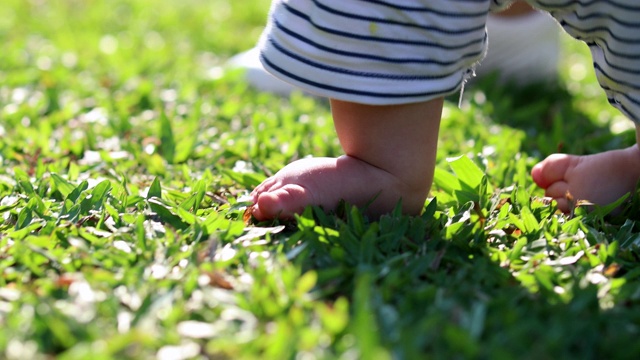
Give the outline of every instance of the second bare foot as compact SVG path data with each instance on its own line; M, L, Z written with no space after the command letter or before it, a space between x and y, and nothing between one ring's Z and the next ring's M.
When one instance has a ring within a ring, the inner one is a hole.
M567 199L567 193L576 201L583 200L603 206L614 202L626 194L634 191L640 178L640 148L636 145L625 149L610 151L592 155L582 156L559 154L551 155L532 168L532 176L537 185L544 189L547 196L556 200L560 210L564 212L570 212L572 207L571 201Z

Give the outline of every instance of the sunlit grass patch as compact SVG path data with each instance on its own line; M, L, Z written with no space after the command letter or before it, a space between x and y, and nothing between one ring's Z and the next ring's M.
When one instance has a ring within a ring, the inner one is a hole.
M254 186L289 162L308 156L338 156L340 152L326 101L296 93L287 99L254 91L245 84L240 73L224 69L224 59L255 44L266 17L268 1L181 1L120 0L108 2L7 0L0 7L0 253L0 358L161 358L267 358L632 358L637 356L639 277L638 195L627 197L621 214L611 214L610 207L590 211L578 206L571 216L559 213L529 178L530 168L543 157L558 150L583 154L630 145L634 140L593 84L588 53L566 41L559 85L518 89L483 80L467 88L462 108L454 101L445 104L434 186L421 216L407 217L395 212L374 221L347 203L332 213L311 207L291 222L245 223L246 196Z

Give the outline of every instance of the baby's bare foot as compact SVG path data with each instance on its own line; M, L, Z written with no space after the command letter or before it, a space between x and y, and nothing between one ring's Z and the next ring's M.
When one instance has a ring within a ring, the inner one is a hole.
M410 214L420 214L430 186L429 182L418 188L408 186L392 174L351 156L343 156L338 158L311 158L299 160L288 165L258 186L251 194L254 202L252 214L259 221L274 219L288 219L302 212L305 207L311 205L320 206L329 211L335 210L341 200L360 207L367 206L367 215L378 216L392 211L401 198L404 212Z
M567 193L571 195L574 201L584 200L599 205L606 205L614 202L626 194L634 191L637 183L640 179L640 148L635 145L625 149L606 152L592 155L582 156L559 154L551 155L533 167L532 176L537 185L544 189L547 196L556 200L560 210L564 212L571 212L572 205L567 198Z

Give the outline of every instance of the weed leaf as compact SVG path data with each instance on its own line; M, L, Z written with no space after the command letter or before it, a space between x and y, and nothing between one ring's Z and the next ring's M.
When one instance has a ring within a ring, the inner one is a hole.
M55 173L51 173L52 185L52 189L59 191L61 195L65 198L76 188L73 184L68 181Z
M173 213L171 207L164 203L161 198L153 197L149 199L148 198L147 202L152 210L154 211L162 222L170 225L177 229L181 230L187 228L188 224L182 221L181 217Z
M160 144L159 149L160 153L166 160L170 164L174 163L174 161L176 150L176 145L170 119L163 110L160 115L160 120L159 124Z
M162 192L161 185L159 177L155 177L151 185L148 190L147 197L145 198L149 199L153 198L157 198L161 199L162 197Z

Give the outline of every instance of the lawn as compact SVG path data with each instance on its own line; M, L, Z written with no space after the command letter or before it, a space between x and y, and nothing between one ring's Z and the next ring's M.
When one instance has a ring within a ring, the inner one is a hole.
M304 156L339 156L327 101L295 93L288 99L252 90L242 81L242 73L224 68L225 59L254 45L261 31L269 5L268 0L110 0L3 0L0 16L0 359L359 359L488 358L492 359L601 358L637 358L640 354L640 196L627 197L620 215L605 207L589 212L578 206L570 216L558 213L528 176L533 164L556 150L581 155L631 145L635 138L631 123L610 107L595 81L585 46L564 38L559 84L518 89L486 78L467 87L460 108L456 96L445 104L435 182L422 217L406 217L396 212L380 219L367 219L360 210L345 204L331 214L312 207L292 222L245 222L246 196L254 186L287 163Z

